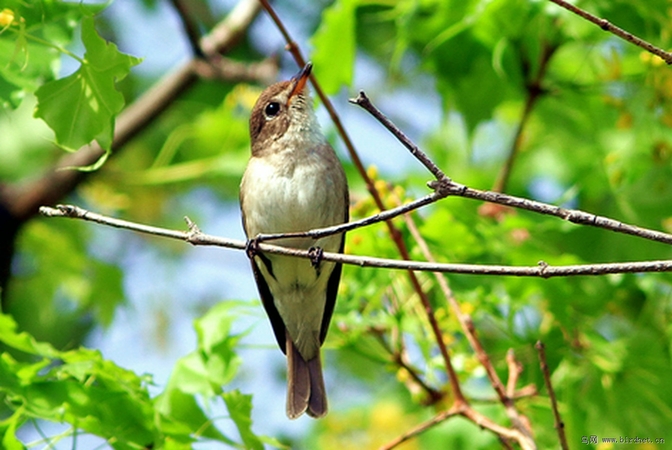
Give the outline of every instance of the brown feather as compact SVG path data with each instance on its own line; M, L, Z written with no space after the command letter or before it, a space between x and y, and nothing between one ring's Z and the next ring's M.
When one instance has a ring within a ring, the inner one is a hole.
M288 381L286 410L287 416L291 419L296 419L305 412L313 418L319 418L325 416L328 410L326 391L322 371L320 354L306 362L297 349L287 333L286 343L288 372L287 377Z
M308 408L311 391L311 380L309 367L294 345L288 333L286 334L287 374L288 384L287 391L286 414L291 419L295 419L302 415Z
M328 408L326 391L322 371L320 353L316 357L307 362L310 379L310 394L307 411L308 415L314 418L320 418L326 415Z

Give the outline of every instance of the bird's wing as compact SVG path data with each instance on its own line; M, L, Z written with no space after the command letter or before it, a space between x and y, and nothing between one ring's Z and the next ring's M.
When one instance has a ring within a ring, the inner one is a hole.
M320 344L324 343L327 333L332 315L334 310L338 289L342 269L342 265L340 263L336 263L328 281L326 295L326 301L320 331ZM342 253L343 247L343 243L340 250Z
M342 269L342 263L336 263L328 281L327 287L325 307L320 330L320 344L324 343L335 306ZM349 197L348 191L346 188L345 199L345 206L344 223L349 222L349 207L348 209ZM345 234L341 234L341 243L339 253L343 253L345 241Z
M266 312L271 322L276 340L283 353L286 353L285 332L285 325L277 309L274 304L274 300L267 283L256 262L256 258L252 258L251 263L254 276L261 299ZM266 267L269 274L273 275L271 261L261 253L256 254Z

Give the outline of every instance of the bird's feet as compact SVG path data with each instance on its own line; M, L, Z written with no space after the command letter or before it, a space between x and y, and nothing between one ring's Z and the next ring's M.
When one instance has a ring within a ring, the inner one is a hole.
M259 252L259 246L260 240L257 238L252 238L247 240L245 250L247 257L252 260Z
M320 247L310 247L308 251L308 252L312 266L317 269L319 266L323 258L323 249Z

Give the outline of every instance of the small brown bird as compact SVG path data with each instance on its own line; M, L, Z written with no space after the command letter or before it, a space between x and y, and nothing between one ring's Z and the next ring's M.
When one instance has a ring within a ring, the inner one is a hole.
M340 224L348 221L349 194L344 171L333 149L324 136L315 115L307 84L312 67L309 62L293 79L271 85L261 94L251 113L250 130L252 154L241 183L240 198L244 229L247 237L252 240L259 234L298 232ZM325 339L335 303L342 265L331 262L253 252L251 262L258 290L280 348L287 356L288 380L286 413L293 420L306 412L313 417L323 417L327 412L327 400L320 358L320 348ZM276 245L304 249L319 249L330 252L343 252L344 234L338 234L315 240L310 238L289 238L273 241Z

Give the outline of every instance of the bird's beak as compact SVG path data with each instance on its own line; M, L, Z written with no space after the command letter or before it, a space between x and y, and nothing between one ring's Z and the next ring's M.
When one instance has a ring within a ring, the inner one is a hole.
M288 98L288 106L294 96L300 94L303 90L308 80L312 70L312 63L308 62L299 73L296 74L292 79L293 86L290 94Z

